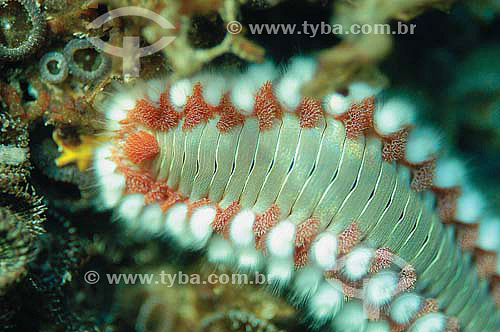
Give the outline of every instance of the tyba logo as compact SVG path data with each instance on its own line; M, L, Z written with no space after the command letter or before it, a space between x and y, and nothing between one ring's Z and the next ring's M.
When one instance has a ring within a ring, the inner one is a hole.
M97 48L106 53L123 58L123 73L124 77L138 77L140 72L140 58L153 54L163 49L173 41L176 37L163 37L153 44L142 48L140 46L140 38L136 36L123 36L123 47L118 47L105 42L98 37L90 37L86 38ZM124 7L112 10L98 17L94 21L87 25L87 29L97 29L107 22L123 16L138 16L147 18L155 22L165 29L174 29L175 27L166 19L160 15L152 11L143 8L130 6L131 7Z

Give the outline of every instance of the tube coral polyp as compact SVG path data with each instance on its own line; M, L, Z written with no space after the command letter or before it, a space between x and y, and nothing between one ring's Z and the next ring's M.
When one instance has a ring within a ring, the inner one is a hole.
M41 44L44 39L44 34L46 26L45 18L35 0L0 0L0 8L4 8L10 1L17 2L23 6L27 13L28 17L31 22L32 26L30 33L27 37L21 44L14 47L10 47L0 44L0 60L13 61L17 61L34 52Z
M125 224L149 234L166 233L184 249L205 249L211 262L233 265L243 270L266 270L271 281L277 288L290 287L292 302L305 303L314 325L331 321L336 331L345 331L353 321L362 328L372 325L384 331L410 329L414 331L458 331L457 320L463 330L496 331L500 320L484 279L477 279L474 265L458 249L454 231L461 223L477 223L484 218L481 209L460 175L442 171L447 165L438 157L439 145L433 130L414 128L414 115L408 103L394 102L379 106L374 96L357 94L355 89L347 96L332 94L320 100L299 97L301 87L314 70L314 58L296 58L281 77L270 63L252 66L243 74L205 74L175 82L156 80L119 92L103 105L109 128L114 134L113 141L97 150L95 164L104 206L117 209ZM497 256L500 241L491 238L491 228L499 233L500 223L496 218L482 222L475 245ZM363 278L369 278L368 288L362 295L363 301L382 313L367 316L359 302L356 288ZM499 274L489 259L477 259L483 276ZM426 307L424 303L438 303L433 308ZM480 320L471 318L473 314L482 315Z
M63 54L59 52L49 52L44 55L40 61L40 74L42 79L48 82L53 83L61 83L67 78L68 74L68 65L66 60Z

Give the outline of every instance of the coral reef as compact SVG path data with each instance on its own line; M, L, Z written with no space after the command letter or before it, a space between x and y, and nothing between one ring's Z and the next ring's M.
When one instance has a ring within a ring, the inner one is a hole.
M174 41L167 47L162 50L174 70L174 74L179 77L188 76L199 70L205 64L225 53L230 52L250 62L262 62L265 54L263 49L240 34L231 34L224 29L227 24L236 20L239 10L239 1L235 0L213 1L206 2L200 1L191 1L187 2L174 0L163 4L157 9L162 16L168 19L172 24L179 28L173 29L171 36L175 37ZM216 29L223 37L215 46L199 48L196 44L201 41L191 41L191 35L198 35L204 31L196 30L196 25L192 24L196 17L208 13L209 20L216 23ZM144 28L144 36L151 44L159 39L165 33L156 25L151 24Z
M45 207L28 182L29 170L30 165L29 161L28 136L27 127L19 121L14 119L7 114L0 114L2 125L0 133L0 265L0 292L4 293L9 285L22 279L26 273L28 263L34 259L37 253L36 240L43 231L42 224L44 217Z
M8 114L0 114L1 125L0 134L0 183L2 188L6 188L10 192L14 191L8 187L21 187L26 181L29 174L29 160L28 137L27 126L18 119L14 119Z
M116 302L120 304L122 314L133 317L133 325L137 331L213 331L255 331L269 332L274 331L297 331L304 327L298 321L296 310L281 299L277 298L255 285L240 285L228 283L202 283L212 274L220 275L225 273L232 277L231 270L219 270L197 263L190 266L160 265L155 270L143 269L141 273L159 278L161 273L165 274L164 282L128 287L121 286L117 294ZM168 284L168 277L174 276L179 278L179 271L191 278L195 275L199 278L200 282L183 284L179 282ZM138 269L132 268L120 271L137 273ZM127 330L133 327L122 327Z
M238 311L229 311L224 313L216 313L209 316L202 321L200 331L204 332L233 331L269 332L280 331L273 325L266 321L259 320L254 314Z
M13 331L26 330L55 331L98 331L90 307L76 311L75 291L71 289L73 280L77 270L81 264L85 255L84 248L86 244L76 234L76 230L69 222L59 215L49 215L47 223L51 224L49 231L42 236L38 242L38 256L29 264L26 277L13 288L0 298L0 303L10 314L6 322L6 326L13 325ZM30 320L24 319L26 314L30 314ZM19 301L29 296L30 301Z
M0 207L0 235L1 240L0 247L0 261L2 267L0 271L0 291L4 292L7 286L19 280L26 272L27 264L36 256L35 243L36 234L30 229L30 223L26 219L31 216L21 216L17 214L5 207Z
M392 47L392 34L377 33L372 29L369 34L342 34L342 42L330 49L323 51L319 54L319 65L313 79L303 88L304 95L317 98L332 90L342 90L347 88L352 82L363 81L379 86L384 84L384 80L381 76L376 66L381 61L388 55ZM382 0L378 1L366 0L352 1L342 0L336 2L332 22L343 26L346 31L355 24L359 26L366 25L374 26L378 24L384 24L393 20L408 21L430 8L437 8L446 11L454 0L402 1L388 1Z

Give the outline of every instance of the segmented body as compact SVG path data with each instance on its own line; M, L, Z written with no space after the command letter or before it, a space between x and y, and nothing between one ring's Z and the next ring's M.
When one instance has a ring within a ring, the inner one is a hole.
M458 331L457 318L463 331L497 331L500 321L487 278L479 278L470 256L456 245L454 226L443 224L457 219L458 188L439 188L433 182L436 157L433 153L417 163L408 161L404 156L411 127L405 126L390 134L381 134L374 124L375 98L363 98L339 111L335 109L339 104L331 98L322 102L307 98L291 101L287 97L286 74L280 82L263 70L261 77L252 72L249 93L235 91L239 85L220 84L231 80L223 76L204 76L175 83L156 81L134 88L132 96L119 95L106 106L110 129L115 130L114 142L98 151L96 166L101 185L104 204L116 209L131 228L153 234L167 233L183 247L198 249L207 246L209 260L236 265L240 268L266 270L278 286L291 284L298 302L308 301L311 317L321 322L334 317L333 327L341 332L346 321L359 319L361 328L400 331L412 325L413 331L424 331L427 325L437 326L437 330ZM368 296L368 305L383 309L382 317L367 317L354 299L342 309L343 299L333 285L342 287L344 294L354 297L348 290L366 276L383 281L391 290L389 295L380 295L376 281L370 284L376 295ZM408 319L391 318L388 304L406 300L399 293L412 294L419 299L414 309L405 309ZM490 263L483 264L483 277L497 273ZM392 259L397 256L405 262L396 267ZM343 257L346 265L341 269L334 267ZM383 275L384 270L391 270L393 274Z

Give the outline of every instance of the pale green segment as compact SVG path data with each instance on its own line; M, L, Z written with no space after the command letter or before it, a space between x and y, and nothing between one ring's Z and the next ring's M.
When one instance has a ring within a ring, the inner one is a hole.
M471 273L473 269L471 265L471 261L469 253L465 253L462 258L461 264L463 264L462 273L458 285L461 286L453 290L453 297L449 305L444 310L445 313L454 316L460 312L464 308L466 303L470 300L471 293L477 282L477 273Z
M238 142L236 142L237 147L236 152L236 157L234 167L226 187L225 188L222 200L220 204L223 209L228 206L233 202L239 200L245 182L249 174L251 165L255 155L258 137L259 137L259 125L257 119L250 118L245 120Z
M478 278L476 273L472 273L475 268L473 265L473 262L471 253L464 253L462 256L462 263L465 267L463 271L459 285L462 286L455 290L455 295L450 304L446 309L446 313L458 313L466 304L471 292L471 288L467 287L469 285L474 285L473 282L477 282Z
M419 198L417 193L410 191L409 194L408 199L405 205L402 216L397 222L393 228L392 232L387 236L386 241L383 246L392 248L393 251L398 251L404 243L409 236L414 225L415 225L419 215L421 214L422 206L419 202Z
M455 265L457 267L453 269L453 277L447 284L445 291L440 294L436 297L439 303L443 308L448 306L456 293L457 287L460 287L459 284L462 272L462 270L466 268L461 263L462 257L461 250L457 245L453 250L455 253L454 267Z
M341 122L331 119L326 119L326 128L323 133L319 150L318 155L315 161L316 167L306 182L294 204L290 215L288 219L296 223L303 221L312 215L313 211L319 200L336 173L342 153L345 140L345 129Z
M179 193L185 197L189 197L191 192L194 178L198 170L198 151L201 141L201 137L203 133L205 126L204 122L196 126L187 132L185 136L184 147L184 161L182 167L181 176L179 186Z
M236 153L237 144L242 130L242 126L239 126L226 133L220 135L216 150L216 162L217 166L210 185L208 197L209 201L218 202L222 199L226 185L228 182L231 175ZM228 206L221 206L222 208L226 208Z
M471 298L478 282L477 273L475 273L474 268L470 264L467 268L467 274L462 276L462 283L460 288L454 290L455 296L452 301L448 307L444 308L445 313L449 315L454 316L458 315L471 300Z
M475 316L480 313L480 309L484 303L488 302L483 300L488 297L489 289L489 282L486 278L482 278L479 282L479 285L473 288L477 290L478 297L477 297L476 301L472 301L468 302L460 314L459 314L466 324L472 321ZM486 318L490 316L488 316L482 316ZM495 313L498 315L498 312ZM486 323L486 320L483 322Z
M490 301L484 301L481 303L479 303L479 308L470 308L470 312L472 312L472 315L470 321L466 321L464 326L462 327L463 331L469 332L484 331L492 331L497 332L500 318L497 307ZM482 283L482 287L487 294L488 291L488 286L484 280Z
M280 209L280 219L286 218L290 213L291 208L296 200L301 190L309 177L312 170L313 170L321 143L321 138L326 124L322 117L315 128L305 128L301 129L298 145L292 169L288 173L276 200L276 204Z
M174 190L177 190L178 188L184 157L184 151L185 147L184 143L185 139L185 134L182 128L182 122L180 122L173 132L174 136L172 142L172 146L163 148L172 149L173 154L170 166L170 170L168 178L167 185Z
M463 307L457 315L460 315L461 319L465 322L470 322L471 314L477 314L478 309L480 306L482 298L483 299L484 299L482 287L480 286L482 282L480 280L479 284L480 284L478 288L478 286L472 287L472 291L470 297L469 295L468 300L464 307Z
M424 208L416 222L416 225L413 230L400 249L395 253L407 260L415 257L417 253L417 248L421 248L424 244L427 238L428 234L432 230L431 217L430 210Z
M215 165L216 154L219 137L219 131L216 127L218 120L216 119L212 119L207 124L201 137L201 144L199 144L198 155L198 172L194 178L193 187L190 198L191 201L196 201L208 196L209 187L215 172L216 163Z
M480 301L477 307L468 308L468 312L467 314L470 319L471 320L465 321L465 325L462 330L466 332L477 331L498 331L498 323L496 328L493 327L499 319L498 308L489 301ZM480 298L481 299L488 297L488 285L485 279L481 282L481 286L482 292Z
M344 146L338 171L335 177L323 194L318 204L313 212L313 216L319 219L322 229L327 227L332 217L338 210L353 186L356 180L361 164L363 157L365 145L365 136L360 136L359 138L346 140Z
M455 241L453 234L453 229L447 228L445 231L445 235L437 254L436 258L431 263L422 274L421 279L430 279L429 288L426 293L433 297L437 297L446 287L453 278L455 272L453 268L456 263L455 259L456 251L453 250Z
M371 247L377 248L382 247L388 236L394 228L396 224L400 219L409 197L408 185L409 181L408 175L402 170L398 171L396 189L392 194L390 202L378 220L372 220L376 224L367 235L366 241L368 242Z
M167 172L169 171L164 171L162 165L163 167L167 163L167 159L169 161L171 160L165 156L169 152L165 149L160 149L159 155L152 161L151 170L151 174L155 179L159 180L160 178L160 174L163 169L163 174L169 173ZM163 144L165 136L163 132L157 131L153 133L153 134L156 140L159 144L160 146L164 146L161 144Z
M424 244L421 246L417 246L417 243L411 243L417 251L417 255L408 262L414 267L418 275L421 275L423 272L429 265L436 256L443 234L443 226L439 220L432 220L435 216L431 215L431 227L427 234ZM421 282L428 283L425 279Z
M175 130L170 130L166 132L158 131L155 134L157 140L162 147L169 147L160 149L160 157L155 160L155 164L158 166L153 165L153 169L157 169L156 179L159 181L164 181L168 179L169 175L170 168L173 157L174 131Z
M264 213L276 200L277 196L286 176L296 152L300 134L300 128L295 114L285 113L278 140L276 152L273 165L270 171L267 175L261 191L258 196L257 201L253 209L256 214Z
M393 165L383 161L377 180L373 194L366 205L363 207L359 217L356 222L362 233L365 234L369 233L376 224L376 222L380 217L386 208L387 204L392 196L396 188L396 177Z
M240 200L240 205L244 208L251 208L255 203L264 182L273 162L276 152L277 144L281 128L282 122L280 119L279 123L276 123L271 129L260 132L257 144L257 149L254 164L243 190Z
M381 153L380 152L382 147L379 139L372 137L367 139L365 150L361 166L356 179L356 184L349 193L338 211L330 222L327 230L335 233L339 233L352 223L357 220L361 213L363 207L369 204L370 196L375 190L381 169L382 163ZM374 218L377 216L373 215L370 217Z

